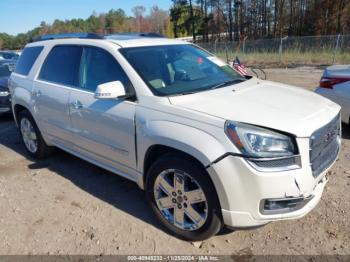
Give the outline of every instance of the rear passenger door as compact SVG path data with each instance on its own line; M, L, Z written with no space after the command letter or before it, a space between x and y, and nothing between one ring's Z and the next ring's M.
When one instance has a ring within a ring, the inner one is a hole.
M34 81L34 94L35 105L41 124L41 131L46 133L57 145L61 144L65 147L70 148L73 137L71 132L69 110L68 102L71 88L78 86L79 79L78 79L81 55L82 55L82 47L78 46L60 45L52 48L43 65L36 81Z
M72 89L69 102L71 119L71 124L75 134L74 142L80 152L84 155L95 160L97 159L105 165L126 173L132 174L136 164L135 155L134 119L135 111L135 102L122 99L95 99L94 94L98 85L114 81L121 81L126 88L128 93L133 92L130 81L117 61L110 53L103 49L95 47L84 47L83 50L80 69L79 88Z

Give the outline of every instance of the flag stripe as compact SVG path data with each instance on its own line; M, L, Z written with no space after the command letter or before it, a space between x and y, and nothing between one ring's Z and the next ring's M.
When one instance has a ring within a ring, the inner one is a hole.
M245 68L240 66L236 66L235 69L242 75L247 75L247 72Z
M236 58L233 62L233 67L237 72L243 76L249 75L248 74L248 73L244 65L242 64L241 63L238 57L236 57Z

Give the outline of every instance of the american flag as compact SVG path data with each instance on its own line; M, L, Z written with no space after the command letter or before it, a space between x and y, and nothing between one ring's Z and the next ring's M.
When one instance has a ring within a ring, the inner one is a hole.
M245 65L241 63L238 57L237 56L233 62L233 67L240 75L244 76L248 75Z

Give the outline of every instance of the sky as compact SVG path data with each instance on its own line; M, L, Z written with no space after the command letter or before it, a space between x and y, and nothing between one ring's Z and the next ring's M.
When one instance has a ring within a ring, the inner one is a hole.
M158 5L160 8L168 10L171 4L171 0L0 0L0 32L4 32L13 35L20 33L24 33L40 25L41 21L44 21L50 24L56 19L65 20L65 19L82 18L86 19L95 11L99 13L107 12L111 9L116 9L121 8L125 11L127 15L132 15L131 9L135 6L142 5L146 7L148 11L151 6Z

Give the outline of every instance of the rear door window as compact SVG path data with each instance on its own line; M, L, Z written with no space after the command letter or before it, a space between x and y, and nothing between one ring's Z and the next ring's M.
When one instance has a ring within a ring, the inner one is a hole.
M43 46L38 46L34 47L29 47L24 49L17 63L15 72L19 74L27 76L29 73L35 62L42 51L43 50Z
M78 86L80 62L83 48L80 46L55 46L51 51L47 57L40 72L39 77L40 80L56 83L68 86Z

